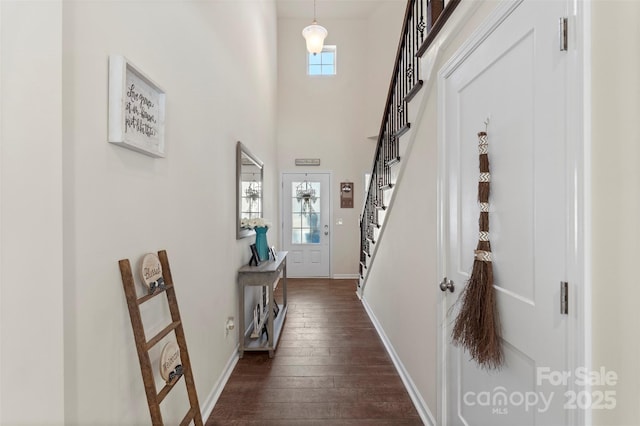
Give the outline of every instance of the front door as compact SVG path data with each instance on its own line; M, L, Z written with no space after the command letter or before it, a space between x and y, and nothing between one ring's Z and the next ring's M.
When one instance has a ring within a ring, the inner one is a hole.
M560 288L567 275L568 231L571 221L567 197L565 85L567 53L558 49L558 21L567 6L561 1L524 1L512 10L504 8L505 19L468 51L457 56L459 60L440 73L443 132L441 142L444 152L441 262L443 275L453 282L456 290L443 292L441 340L443 354L443 425L557 425L569 423L569 411L565 409L569 381L550 380L568 374L567 317L560 312ZM451 330L460 306L457 302L469 278L478 241L478 221L480 209L477 200L479 174L477 133L486 130L488 137L488 153L490 166L489 235L492 249L494 278L493 284L500 316L505 364L500 371L485 371L471 360L468 352L450 343Z
M330 173L283 173L282 213L283 217L283 249L289 252L287 259L287 271L289 277L330 277Z

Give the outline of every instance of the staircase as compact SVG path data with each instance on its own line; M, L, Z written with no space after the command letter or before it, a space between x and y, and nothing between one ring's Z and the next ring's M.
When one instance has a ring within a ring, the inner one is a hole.
M411 139L411 125L409 118L416 115L420 103L417 96L423 86L420 69L421 59L442 27L461 0L450 0L445 4L445 0L408 0L400 39L378 139L371 175L360 221L360 237L361 235L358 293L362 294L367 278L368 272L375 258L375 254L384 230L385 218L390 212L394 191L399 182L402 160Z

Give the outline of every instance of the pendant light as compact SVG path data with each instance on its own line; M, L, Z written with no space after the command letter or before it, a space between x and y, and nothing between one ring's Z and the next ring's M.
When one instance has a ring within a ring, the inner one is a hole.
M314 19L311 25L308 26L303 29L302 34L306 41L306 46L309 53L316 54L322 52L324 40L328 36L328 31L322 26L317 23L316 18L316 4L315 0L314 1Z

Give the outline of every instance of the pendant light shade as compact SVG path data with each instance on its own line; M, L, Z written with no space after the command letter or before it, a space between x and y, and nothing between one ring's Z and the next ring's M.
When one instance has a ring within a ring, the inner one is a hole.
M314 20L312 24L308 26L303 29L302 34L306 41L306 47L309 53L316 54L322 52L324 41L328 34L328 31L324 27L320 25Z
M312 24L308 26L303 29L302 34L306 41L306 46L309 53L316 54L322 52L324 41L328 34L328 31L322 26L317 23L316 18L316 9L315 0L314 1L314 19Z

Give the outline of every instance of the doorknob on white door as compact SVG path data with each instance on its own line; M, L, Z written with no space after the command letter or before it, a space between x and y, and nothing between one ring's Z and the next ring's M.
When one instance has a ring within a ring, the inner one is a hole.
M445 276L439 285L440 290L444 292L448 290L453 293L455 289L455 286L452 280L447 279Z
M324 235L327 236L329 235L329 227L328 225L324 225Z

